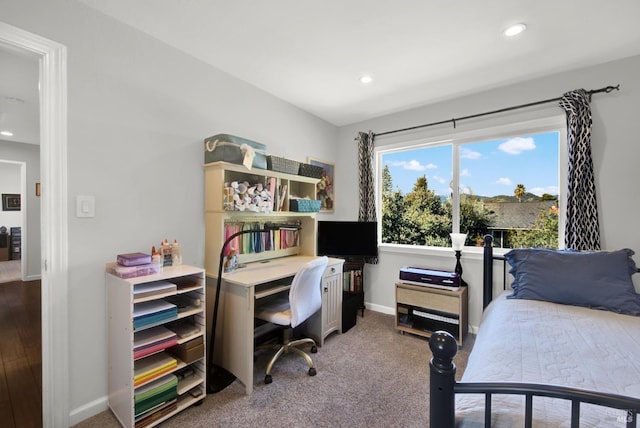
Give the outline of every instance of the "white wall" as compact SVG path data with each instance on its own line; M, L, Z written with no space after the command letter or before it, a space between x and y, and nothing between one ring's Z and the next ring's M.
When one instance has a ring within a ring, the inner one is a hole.
M11 175L6 179L12 182L11 192L5 192L4 175L0 176L0 190L4 193L21 193L21 177L20 168L16 162L23 163L26 169L25 173L26 177L25 188L26 194L22 195L22 204L26 211L14 211L10 212L0 211L0 226L12 227L17 226L23 227L22 231L23 247L22 245L25 280L39 279L41 272L40 262L41 258L40 198L35 196L35 183L40 181L40 151L37 145L4 141L0 141L0 171L6 171L10 167ZM12 162L3 164L2 160ZM25 217L26 212L26 224L24 224Z
M564 92L578 88L595 89L610 85L621 84L621 90L607 95L595 95L591 104L593 117L592 150L595 174L602 246L607 249L624 248L640 249L640 235L630 231L635 225L640 207L636 189L640 176L637 160L640 155L637 126L640 103L640 55L602 65L554 75L387 116L341 128L336 168L341 172L336 192L336 219L357 219L357 204L352 203L357 194L357 147L353 140L358 131L381 132L433 122L561 96ZM365 272L365 298L368 306L391 313L395 304L394 284L398 276L398 269L403 266L426 266L434 268L452 268L455 263L452 251L409 252L401 253L386 251L382 249L379 265L367 265ZM481 317L482 295L482 278L480 250L464 251L462 261L465 279L470 283L470 325L477 326ZM559 114L562 110L554 104L481 119L458 122L457 130L468 130ZM381 137L375 141L376 146L382 146L403 140L411 140L425 136L442 135L451 131L451 124L392 136Z
M298 160L305 160L307 156L330 160L334 158L337 128L282 101L74 1L0 0L1 21L68 46L68 118L69 263L70 387L72 420L106 409L107 379L107 348L104 264L122 252L147 251L162 239L176 239L182 244L185 263L204 267L204 209L203 138L218 133L229 133L262 142L274 153ZM96 217L90 219L74 217L76 195L96 195Z
M0 158L0 194L21 194L21 167L20 163L14 162L5 162L4 159ZM0 226L5 226L8 230L12 227L22 227L22 211L0 211Z

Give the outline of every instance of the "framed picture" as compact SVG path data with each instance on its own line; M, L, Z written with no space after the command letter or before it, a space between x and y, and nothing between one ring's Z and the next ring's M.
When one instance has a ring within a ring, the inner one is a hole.
M20 211L21 207L21 198L20 194L2 194L2 207L3 211Z
M316 187L316 199L321 201L321 212L334 212L334 191L335 169L335 165L331 163L318 160L312 158L308 158L307 161L309 164L321 167L323 170L321 178Z

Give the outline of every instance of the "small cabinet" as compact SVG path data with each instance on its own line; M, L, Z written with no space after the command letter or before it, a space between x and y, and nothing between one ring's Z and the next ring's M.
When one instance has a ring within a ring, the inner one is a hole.
M398 282L396 286L396 328L402 333L407 332L427 337L437 330L443 330L452 334L457 341L459 346L462 346L463 340L467 332L468 306L468 292L467 287L463 286L456 290L441 289Z
M310 332L321 331L320 337L314 338L319 346L323 346L325 338L330 334L336 331L341 333L342 327L342 286L343 266L344 260L330 258L322 278L321 286L322 298L322 307L317 315L309 319L309 325L308 329Z
M192 405L200 403L206 396L206 352L205 283L203 269L184 265L167 267L161 273L133 278L124 279L112 274L115 263L109 263L106 268L106 280L108 311L109 406L121 425L128 428L154 426Z

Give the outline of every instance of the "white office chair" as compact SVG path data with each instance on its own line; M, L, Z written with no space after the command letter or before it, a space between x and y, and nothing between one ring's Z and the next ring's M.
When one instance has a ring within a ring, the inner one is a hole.
M305 358L309 366L308 375L314 376L316 371L311 357L297 347L308 343L312 344L311 353L318 352L314 339L306 338L291 341L291 336L293 328L301 324L321 308L321 278L328 263L328 257L319 257L307 263L296 273L291 284L288 297L277 298L257 307L255 311L255 317L264 321L287 327L283 333L283 343L278 345L271 345L265 346L278 350L268 363L265 376L265 384L272 383L271 371L275 362L282 354L292 351Z

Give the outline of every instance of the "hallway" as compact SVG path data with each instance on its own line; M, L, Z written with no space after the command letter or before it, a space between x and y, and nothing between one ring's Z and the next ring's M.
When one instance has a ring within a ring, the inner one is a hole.
M37 280L28 282L17 281L0 284L0 419L4 428L42 427L42 394L41 299L41 282Z

